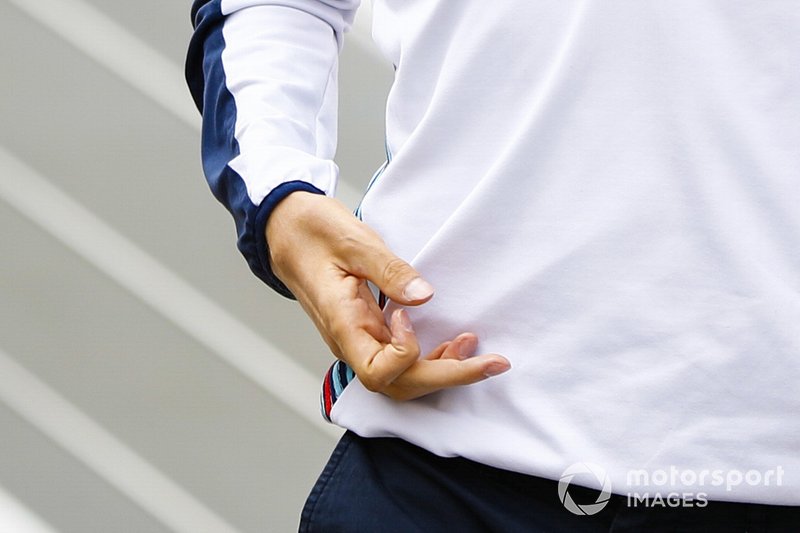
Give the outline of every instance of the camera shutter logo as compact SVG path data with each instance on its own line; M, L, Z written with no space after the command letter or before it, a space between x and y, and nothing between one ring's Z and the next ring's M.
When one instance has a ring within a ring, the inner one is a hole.
M597 465L590 463L575 463L567 468L562 474L558 484L558 489L559 499L566 509L577 515L593 515L599 512L607 505L611 495L611 483L610 479L603 468ZM595 477L602 488L595 502L587 504L577 504L570 495L568 490L571 482L576 475L591 475Z

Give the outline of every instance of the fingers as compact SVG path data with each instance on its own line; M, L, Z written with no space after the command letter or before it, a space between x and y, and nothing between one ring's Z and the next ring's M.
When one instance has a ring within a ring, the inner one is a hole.
M389 324L391 335L390 342L382 346L362 365L361 372L356 372L365 387L374 392L381 392L418 360L420 353L419 345L408 315L404 309L398 309L392 313Z
M369 247L360 247L352 258L354 262L354 269L371 281L391 300L402 305L418 305L427 301L433 296L434 288L409 264L395 255L379 239Z
M267 241L270 245L270 263L275 274L295 293L318 283L319 268L335 265L346 273L372 281L390 299L403 305L419 305L433 297L433 287L409 264L392 253L377 233L355 217L339 202L331 198L298 190L284 198L275 208L267 221L266 230ZM304 246L296 246L299 241Z
M388 386L382 392L393 399L402 401L414 399L442 389L469 385L506 372L511 368L509 360L495 353L471 357L463 360L451 359L419 360Z
M387 297L403 305L420 305L433 296L433 287L428 283L407 263L391 252L377 233L355 217L337 200L320 195L299 191L289 195L278 204L269 217L266 227L266 238L270 245L270 263L274 272L295 294L318 284L320 270L334 265L347 274L372 281ZM304 246L296 246L299 241Z
M384 343L390 342L391 338L391 332L385 321L383 313L366 282L362 280L359 287L358 292L359 297L367 304L368 313L371 317L370 324L374 326L367 331L377 340Z
M363 385L372 392L379 392L397 400L407 400L423 396L441 389L472 384L500 374L510 369L510 362L500 355L492 354L473 356L478 344L478 338L472 333L463 333L451 341L445 342L421 359L419 345L407 312L403 309L397 309L390 317L390 341L386 344L379 342L365 331L355 332L349 338L353 341L342 349L346 353L367 353L372 355L359 360L349 362Z
M334 353L350 365L367 388L400 399L417 397L442 388L473 383L508 370L509 362L498 355L474 356L478 339L472 334L462 334L420 359L420 348L406 311L400 310L393 313L387 326L383 313L364 282L369 279L391 300L401 305L420 305L432 298L434 289L414 268L391 252L377 233L355 218L344 206L332 199L315 194L295 192L282 201L273 211L267 223L266 236L270 246L270 261L274 272L293 293L314 322L322 337Z
M423 357L427 360L442 359L454 359L461 360L471 356L475 353L478 344L478 340L476 335L472 333L462 333L452 340L441 344L431 352Z
M445 351L442 356L442 359L452 359L463 360L474 355L478 345L478 341L477 336L471 333L463 333L457 337Z
M337 358L345 360L355 369L355 361L366 358L391 341L391 333L386 323L383 312L378 305L366 282L353 276L341 276L337 275L335 281L326 283L323 277L319 285L323 289L312 292L298 291L297 296L302 307L313 321L322 338Z
M451 341L443 343L400 375L382 392L392 398L398 400L408 400L420 397L442 389L472 384L503 373L511 368L510 362L505 358L496 354L474 356L478 343L478 337L472 333L462 333Z

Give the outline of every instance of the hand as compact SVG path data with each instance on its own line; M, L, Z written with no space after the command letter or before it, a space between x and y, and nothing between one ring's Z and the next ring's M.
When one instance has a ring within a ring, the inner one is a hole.
M348 363L367 390L382 393L396 400L413 399L440 389L474 383L504 372L511 367L507 359L495 354L472 356L477 347L477 337L468 331L441 345L420 359L420 348L407 312L403 308L393 312L388 325L366 282L371 281L391 300L399 305L413 306L425 303L433 296L433 288L412 267L392 253L374 231L356 218L337 200L322 195L295 191L277 205L269 218L266 230L273 272L292 292L314 323L334 355Z

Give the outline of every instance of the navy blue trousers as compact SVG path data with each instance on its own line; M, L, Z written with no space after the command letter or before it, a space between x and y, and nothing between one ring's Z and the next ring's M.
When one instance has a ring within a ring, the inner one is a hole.
M749 533L800 532L800 507L793 507L709 501L706 507L632 507L627 505L626 497L614 495L603 510L591 516L578 516L567 511L560 502L555 481L498 469L461 458L442 458L399 439L379 438L367 439L348 431L341 439L308 498L301 515L300 532L348 533L375 532L387 533L556 532L728 532ZM598 492L570 485L569 492L575 501L594 502Z

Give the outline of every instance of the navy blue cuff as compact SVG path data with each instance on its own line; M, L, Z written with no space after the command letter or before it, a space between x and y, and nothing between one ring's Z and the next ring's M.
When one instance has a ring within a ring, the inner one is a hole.
M257 254L261 269L261 279L277 292L290 299L294 299L293 294L274 274L271 270L269 248L266 237L266 224L269 217L276 206L292 192L302 191L325 195L322 190L307 182L299 181L289 181L281 184L271 191L260 204L254 222L255 226L254 231Z

